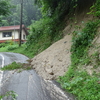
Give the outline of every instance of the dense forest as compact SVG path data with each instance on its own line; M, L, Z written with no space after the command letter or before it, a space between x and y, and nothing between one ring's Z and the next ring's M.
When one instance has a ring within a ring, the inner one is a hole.
M12 7L10 3L5 1L0 1L0 16L3 15L5 16L10 13L10 8ZM1 22L1 18L0 20Z
M10 0L9 2L12 6L12 8L10 10L10 14L7 16L0 16L1 20L2 18L2 23L0 23L0 26L4 26L15 25L19 25L20 24L20 20L21 6L21 0ZM34 4L34 0L23 0L23 21L22 21L24 25L28 26L29 25L33 22L32 21L40 19L41 15L39 8L35 5Z

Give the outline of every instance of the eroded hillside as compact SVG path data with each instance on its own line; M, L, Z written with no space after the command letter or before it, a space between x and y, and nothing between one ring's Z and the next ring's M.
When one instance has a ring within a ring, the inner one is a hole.
M71 64L71 54L70 50L71 50L72 41L73 33L74 35L76 31L81 32L82 29L87 22L89 20L93 19L93 16L87 15L85 11L84 13L82 13L78 16L76 16L76 19L70 20L67 22L68 24L64 30L63 33L65 35L64 38L58 41L45 50L41 53L36 56L32 59L32 63L31 64L32 66L36 71L39 75L46 79L56 79L60 76L62 76L67 72L69 67ZM77 19L80 18L79 20Z
M70 56L70 52L71 44L72 36L70 35L66 35L64 38L55 43L47 49L38 55L33 58L32 60L33 60L31 64L32 64L33 68L37 71L39 75L46 79L51 79L58 78L58 76L60 76L64 75L66 71L67 71L69 66L71 63Z

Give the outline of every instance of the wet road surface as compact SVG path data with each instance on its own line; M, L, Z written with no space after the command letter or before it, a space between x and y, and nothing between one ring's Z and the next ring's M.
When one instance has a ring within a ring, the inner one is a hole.
M2 65L2 57L0 55L0 65Z
M16 71L7 71L3 72L3 76L2 83L0 89L0 96L2 93L2 95L9 91L13 91L17 93L15 94L18 94L18 98L17 96L16 100L75 100L70 94L66 93L59 88L53 81L45 80L44 80L38 76L34 70L29 70L27 71L23 71L19 73ZM6 65L14 61L18 62L22 62L22 63L26 62L26 61L28 58L22 55L13 53L2 53L3 57L4 55L5 61L4 60L5 64ZM10 97L6 97L2 100L11 100L13 99L9 96Z
M20 63L25 63L27 59L28 60L28 57L25 56L17 53L9 53L9 52L3 52L3 53L0 53L1 56L0 56L0 60L2 59L2 57L4 57L4 65L7 65L15 61L17 62L20 62ZM1 63L1 60L0 63ZM2 57L1 57L2 56Z

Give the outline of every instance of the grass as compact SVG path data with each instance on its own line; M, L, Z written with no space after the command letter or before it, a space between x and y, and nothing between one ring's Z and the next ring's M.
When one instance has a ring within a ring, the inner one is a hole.
M26 50L26 45L24 44L23 43L21 47L20 48L18 44L9 45L11 44L9 44L4 47L1 47L0 50L0 52L9 52L20 53L25 55L30 58L34 57L33 56L33 52L30 52L30 50Z
M99 93L100 89L100 84L98 83L100 80L99 78L95 76L91 76L85 71L80 71L74 70L74 74L73 71L73 70L71 67L68 72L64 77L63 75L63 79L61 76L59 83L60 81L61 85L63 88L76 96L76 99L81 100L100 100L100 91Z
M25 63L21 64L23 63L18 63L14 62L10 64L6 66L5 65L2 69L1 67L0 70L5 71L6 70L10 71L8 70L12 70L19 69L28 70L32 69L30 65L30 64Z
M25 55L30 58L32 58L43 51L44 50L48 48L52 43L52 41L50 41L50 37L48 35L44 36L46 35L42 35L38 40L39 41L35 41L33 42L34 41L28 42L26 43L21 45L21 47L19 47L19 44L15 43L17 44L13 43L12 42L12 46L11 43L6 44L6 43L1 44L0 52L9 52L20 53ZM30 42L30 46L29 44Z

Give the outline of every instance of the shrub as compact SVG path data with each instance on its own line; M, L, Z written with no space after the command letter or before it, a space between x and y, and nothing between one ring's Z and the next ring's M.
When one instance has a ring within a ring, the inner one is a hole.
M0 48L7 46L7 44L5 43L0 43Z
M11 45L7 47L7 50L11 51L12 50L17 49L19 47L16 45Z
M70 77L68 78L69 75L71 76L71 73L69 74L65 74L67 75L65 76L61 78L60 77L60 82L63 88L65 89L76 96L77 96L77 99L80 100L99 100L100 98L100 91L99 93L100 89L100 84L97 83L100 81L96 76L91 76L88 74L86 74L88 73L83 71L77 72L79 71L74 71L73 73L73 77Z
M96 3L92 6L90 8L91 11L87 14L93 14L95 16L100 18L100 0L96 0Z

